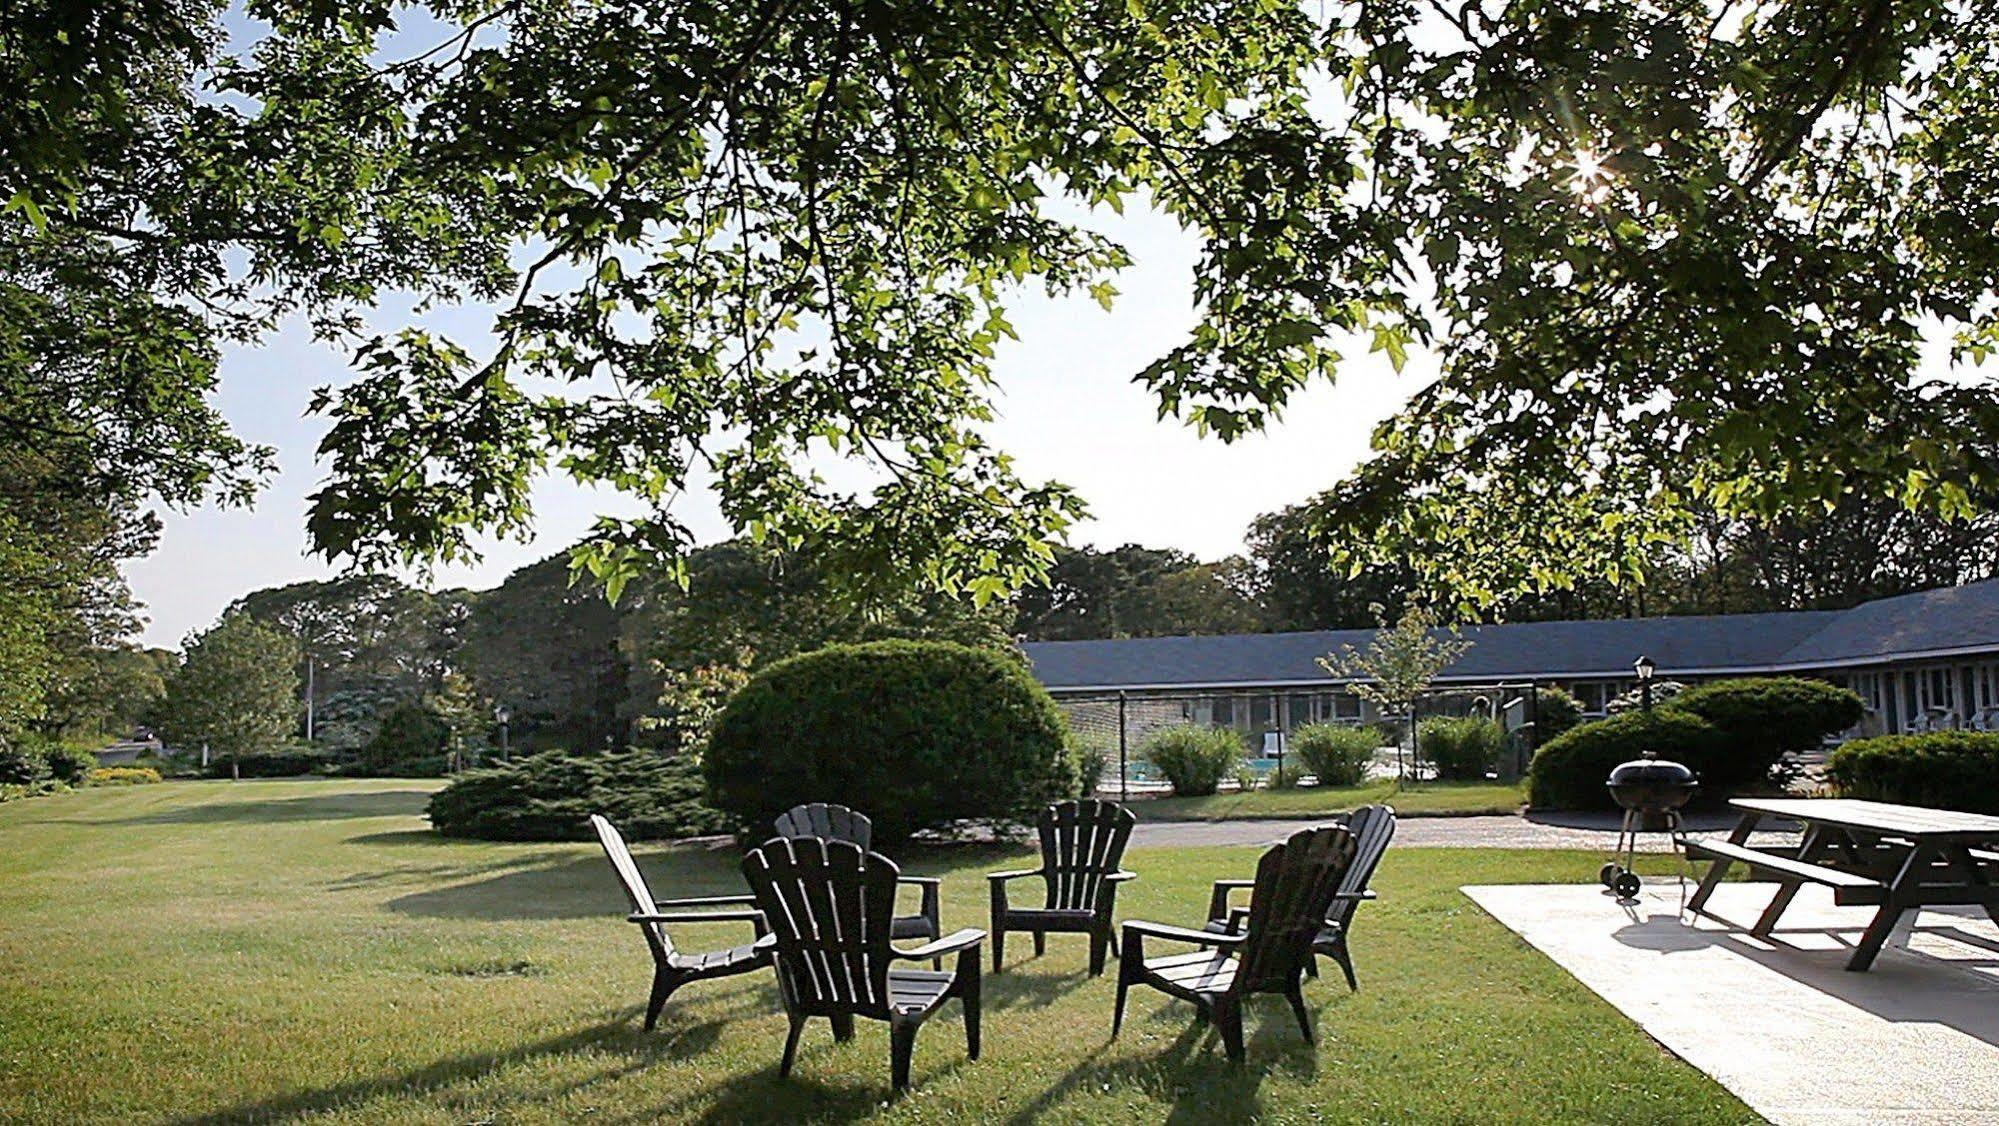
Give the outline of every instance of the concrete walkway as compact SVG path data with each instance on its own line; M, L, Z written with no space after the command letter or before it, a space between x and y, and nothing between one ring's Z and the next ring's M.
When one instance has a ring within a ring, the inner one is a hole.
M1610 814L1569 814L1528 817L1509 815L1454 817L1405 817L1398 821L1394 847L1447 847L1575 849L1609 852L1616 843L1619 816ZM1320 824L1322 820L1243 820L1200 822L1147 821L1142 802L1132 806L1139 819L1131 843L1132 847L1261 846L1281 841L1296 831ZM1687 828L1692 835L1724 833L1737 821L1734 814L1726 812L1691 816ZM1640 851L1670 852L1668 835L1647 833L1639 836ZM1752 840L1758 844L1782 843L1790 834L1758 833Z
M1622 905L1600 887L1557 885L1465 888L1467 896L1629 1017L1672 1052L1716 1079L1760 1114L1777 1123L1999 1123L1999 928L1974 907L1926 910L1884 950L1871 973L1849 973L1842 968L1872 909L1834 906L1826 888L1806 886L1767 941L1746 933L1775 889L1769 884L1724 884L1708 905L1720 919L1681 916L1675 882L1649 882L1636 903Z

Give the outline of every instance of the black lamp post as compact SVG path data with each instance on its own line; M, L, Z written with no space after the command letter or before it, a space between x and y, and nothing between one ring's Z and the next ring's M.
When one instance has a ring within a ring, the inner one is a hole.
M1640 655L1633 664L1639 684L1642 710L1648 713L1652 707L1652 679L1656 669L1655 663L1648 656Z
M494 709L494 717L500 728L500 755L503 761L509 761L509 751L508 746L510 711L503 705L497 705Z

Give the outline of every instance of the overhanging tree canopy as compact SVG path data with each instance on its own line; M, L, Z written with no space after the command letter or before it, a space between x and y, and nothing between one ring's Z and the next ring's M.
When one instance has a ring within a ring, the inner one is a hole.
M523 529L531 478L551 468L641 496L653 514L605 524L591 563L613 588L687 538L667 506L692 474L712 474L731 521L872 579L919 577L986 597L1037 573L1080 502L1064 488L1025 481L980 435L1007 296L1026 283L1111 298L1127 253L1075 215L1144 199L1198 233L1197 327L1139 374L1163 409L1228 439L1262 424L1308 381L1337 371L1336 344L1355 332L1398 363L1411 345L1434 348L1442 374L1377 434L1375 455L1317 513L1341 563L1400 558L1474 608L1519 588L1638 578L1653 544L1683 534L1690 505L1766 517L1872 494L1948 515L1993 507L1998 404L1985 378L1918 370L1924 326L1940 325L1970 358L1992 347L1999 180L1987 152L1999 115L1991 14L1982 2L1512 3L1502 9L1437 0L1301 7L1258 0L1045 0L992 4L507 2L327 5L267 0L251 7L273 27L243 59L183 69L225 99L121 81L192 121L157 162L200 169L186 204L146 197L110 231L91 191L70 199L23 179L47 232L31 237L18 199L13 234L38 254L58 238L144 260L154 235L251 247L253 284L317 311L330 332L380 285L503 301L491 353L414 330L362 341L359 381L327 397L329 480L311 516L322 549L368 562L461 554L473 529ZM801 467L826 452L854 457L879 474L873 489L838 488ZM382 32L426 15L447 25L424 53L383 48ZM184 306L213 273L143 286ZM159 7L211 28L212 8L189 4Z

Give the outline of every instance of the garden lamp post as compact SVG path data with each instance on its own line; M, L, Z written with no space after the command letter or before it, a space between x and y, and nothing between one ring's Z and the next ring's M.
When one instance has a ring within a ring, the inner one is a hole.
M500 730L500 756L503 761L509 761L508 741L510 713L505 705L496 705L493 713Z
M1652 679L1656 669L1656 665L1649 656L1640 655L1634 663L1634 669L1639 683L1642 710L1649 713L1652 707Z

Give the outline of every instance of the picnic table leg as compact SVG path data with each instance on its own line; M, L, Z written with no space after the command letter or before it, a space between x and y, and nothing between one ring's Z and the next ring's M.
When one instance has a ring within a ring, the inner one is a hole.
M1708 899L1724 877L1732 861L1725 859L1712 860L1710 868L1687 906L1690 912L1701 913ZM1727 839L1730 844L1741 845L1746 841L1763 815L1755 811L1745 811L1740 821Z
M1944 849L1942 854L1948 869L1970 886L1978 888L1989 888L1993 885L1985 871L1971 854L1968 846L1958 842ZM1992 922L1999 923L1999 902L1990 900L1980 905Z
M1920 885L1932 846L1919 840L1911 849L1886 889L1886 898L1867 928L1845 968L1852 972L1866 972L1890 936L1904 911L1909 909L1909 897L1905 896L1904 889Z
M1768 906L1749 932L1758 937L1767 937L1804 884L1802 880L1786 877L1780 879L1779 887ZM1808 828L1801 842L1798 860L1809 863L1815 861L1828 850L1829 836L1820 826L1814 825Z

